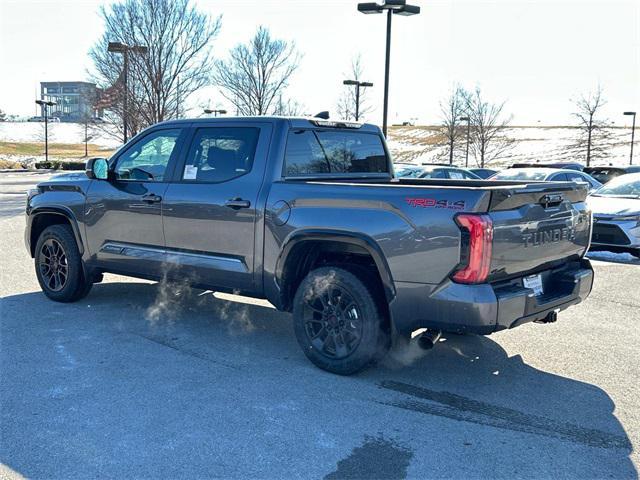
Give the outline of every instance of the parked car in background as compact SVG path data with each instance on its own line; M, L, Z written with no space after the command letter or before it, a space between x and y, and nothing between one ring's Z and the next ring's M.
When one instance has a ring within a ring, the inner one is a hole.
M396 164L394 168L397 178L420 178L443 179L454 179L459 180L470 179L477 180L482 178L464 168L451 166L442 164L424 164L420 165L410 164Z
M42 116L33 116L28 119L27 118L27 122L44 122L46 117ZM57 117L48 117L47 120L49 123L53 123L60 122L60 119Z
M567 169L572 170L583 171L584 167L581 163L575 162L556 162L552 163L515 163L508 168L546 168Z
M487 168L471 168L467 170L484 179L486 179L498 173L498 170L491 169Z
M634 173L618 177L588 197L587 202L593 214L593 225L591 250L604 250L616 252L629 252L640 259L640 173Z
M489 178L489 180L512 180L535 181L572 181L582 183L588 183L590 192L602 188L602 184L589 175L579 171L566 169L540 168L511 168L504 170Z
M616 167L610 166L599 166L585 167L584 171L604 185L613 179L625 174L634 173L640 173L640 165L631 165L629 166Z

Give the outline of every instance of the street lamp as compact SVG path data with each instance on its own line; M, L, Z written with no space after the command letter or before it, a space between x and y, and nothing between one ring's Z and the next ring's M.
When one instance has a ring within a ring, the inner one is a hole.
M373 2L358 3L358 11L364 14L379 14L386 10L387 14L386 45L385 78L383 112L383 133L386 138L387 132L388 98L389 78L390 56L391 27L392 14L407 16L415 15L420 13L420 7L406 4L406 0L384 0L381 4Z
M218 114L223 115L227 113L228 112L224 109L204 109L204 113L207 114L214 114L214 118L218 116Z
M58 104L52 101L36 100L35 103L39 105L44 112L45 132L45 161L49 162L48 161L48 107L53 106Z
M120 42L108 42L108 52L115 53L119 53L123 55L123 82L124 86L123 107L123 117L124 143L126 143L128 139L128 74L129 52L132 52L142 54L146 54L148 50L148 47L139 45L130 46Z
M345 85L355 85L356 89L356 100L355 117L355 121L359 121L360 94L360 88L371 87L374 85L370 82L364 82L356 80L344 80L343 83Z
M632 165L633 159L633 152L634 136L635 126L636 112L634 111L626 111L628 112L623 112L623 115L628 116L633 116L632 131L631 141L630 160L630 165Z
M459 121L466 121L467 123L466 136L466 147L465 164L465 168L468 168L469 145L470 135L470 117L466 116L459 118Z

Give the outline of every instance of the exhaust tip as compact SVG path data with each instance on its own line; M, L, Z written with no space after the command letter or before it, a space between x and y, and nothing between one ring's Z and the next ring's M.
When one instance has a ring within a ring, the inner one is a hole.
M423 333L419 335L418 340L418 346L424 350L429 350L433 348L438 341L441 336L442 332L440 330L436 330L427 329Z

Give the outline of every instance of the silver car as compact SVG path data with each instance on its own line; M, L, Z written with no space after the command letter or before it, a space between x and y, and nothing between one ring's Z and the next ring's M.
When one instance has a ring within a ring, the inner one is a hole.
M594 221L591 246L591 250L605 250L615 252L628 252L640 258L640 173L622 175L613 180L590 196L587 201L592 212Z
M587 183L590 192L602 188L602 184L589 175L582 172L570 169L565 169L538 167L530 168L509 168L501 171L490 177L489 180L511 180L542 181L571 181L581 183Z

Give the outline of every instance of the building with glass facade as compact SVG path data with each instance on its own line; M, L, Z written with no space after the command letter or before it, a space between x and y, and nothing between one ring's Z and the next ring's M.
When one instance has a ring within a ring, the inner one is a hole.
M56 102L55 106L49 107L48 115L59 118L61 122L82 122L88 119L100 116L102 112L97 111L94 106L96 101L97 95L96 85L92 83L79 81L72 82L40 82L41 91L40 94L42 100L51 101ZM43 110L40 115L45 115Z

